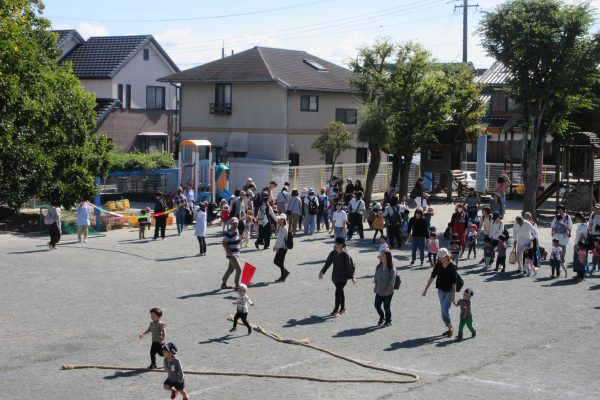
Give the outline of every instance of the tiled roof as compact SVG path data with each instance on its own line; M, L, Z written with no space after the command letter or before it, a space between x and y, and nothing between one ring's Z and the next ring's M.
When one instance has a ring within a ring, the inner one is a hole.
M98 127L102 123L114 108L120 106L120 101L116 99L110 98L96 98L96 105L95 110L97 115L96 118Z
M350 85L351 71L303 51L299 51L260 47L255 47L246 51L159 79L161 81L187 83L192 82L205 83L228 82L275 82L289 89L296 89L320 91L354 92L354 88ZM326 69L315 68L308 64L311 60Z
M68 29L70 30L54 30L51 32L57 33L59 38L58 39L57 46L60 47L66 38L70 36L71 35L75 35L79 36L79 35L76 30L72 29Z
M477 82L483 85L490 86L503 86L507 81L510 77L510 73L506 67L502 64L497 61L484 73L479 77L475 78Z
M118 71L145 46L151 41L168 63L172 66L175 71L180 71L177 67L151 35L138 35L136 36L118 36L92 37L75 49L62 60L72 62L74 74L81 79L109 79L115 76Z

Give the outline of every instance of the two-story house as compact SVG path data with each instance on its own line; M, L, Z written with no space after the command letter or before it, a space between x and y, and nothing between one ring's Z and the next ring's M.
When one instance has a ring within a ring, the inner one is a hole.
M326 161L311 146L322 130L332 121L343 121L349 130L356 132L359 121L359 102L350 83L351 71L305 52L261 47L256 47L188 70L166 76L158 81L181 84L181 121L180 140L191 139L208 139L213 145L213 160L223 161L233 157L244 157L269 160L289 160L291 165L319 165ZM355 148L344 153L338 160L342 163L367 162L367 149L365 144L359 143L355 139L352 144Z
M95 94L97 105L97 131L106 133L115 145L116 150L126 152L136 149L147 152L158 151L169 151L174 148L173 144L178 124L177 100L178 88L172 84L156 81L162 76L179 72L179 68L151 35L90 37L86 42L75 30L55 31L59 36L58 46L62 53L59 59L60 63L69 62L84 88Z

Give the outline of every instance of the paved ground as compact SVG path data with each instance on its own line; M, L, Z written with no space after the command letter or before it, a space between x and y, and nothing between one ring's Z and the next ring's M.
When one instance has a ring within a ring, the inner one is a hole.
M421 399L460 397L475 399L596 399L600 390L598 367L600 316L600 280L595 277L574 285L571 280L548 280L548 266L535 279L481 272L472 260L460 265L466 286L474 289L473 308L478 337L458 342L437 336L443 331L435 289L424 299L420 295L428 277L427 269L407 267L407 251L396 252L397 266L402 269L403 286L393 299L394 326L375 330L371 276L376 263L374 246L368 241L352 241L349 249L358 264L359 285L346 289L348 315L332 320L323 320L333 307L333 286L329 279L319 281L316 276L332 243L321 234L308 238L298 238L287 260L292 273L285 284L270 283L278 276L270 252L244 251L243 258L259 267L250 294L257 306L251 310L250 320L288 338L310 338L313 343L359 359L419 373L422 381L412 385L357 384L328 384L241 378L187 377L187 385L193 398L220 399L242 396L249 399L315 399L385 399L390 398ZM119 230L79 245L72 236L64 236L60 249L49 253L45 246L46 238L0 235L1 300L0 363L1 398L87 399L154 399L167 398L161 387L164 375L153 373L126 373L96 370L60 371L65 363L147 366L150 338L139 341L136 335L148 326L148 310L155 305L164 308L169 338L177 343L184 368L191 369L262 371L344 378L378 375L311 350L276 343L261 335L227 334L231 324L224 319L233 310L231 292L217 291L225 265L216 227L209 230L208 257L195 257L198 245L191 229L180 239L170 229L168 241L138 241L135 231ZM437 206L434 221L440 227L447 219L449 206ZM546 233L542 244L549 242Z

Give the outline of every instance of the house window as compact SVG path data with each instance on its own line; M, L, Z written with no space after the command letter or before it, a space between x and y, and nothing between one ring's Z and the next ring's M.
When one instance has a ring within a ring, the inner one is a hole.
M507 111L507 105L508 101L505 92L502 90L498 90L493 92L492 93L491 100L491 104L492 112L503 113Z
M143 59L144 61L148 61L149 59L149 49L143 49Z
M126 87L126 108L129 109L131 108L131 85L127 84Z
M444 159L444 155L441 149L429 149L427 152L427 156L429 160L434 161L443 161Z
M325 157L325 163L326 165L330 165L333 164L333 154L326 154Z
M300 156L299 153L289 153L289 159L290 163L289 166L298 166L300 165L299 160L300 160Z
M318 96L310 95L302 95L301 98L301 111L306 111L317 112L318 110Z
M118 99L120 103L120 105L118 105L122 108L124 106L123 95L123 86L122 84L118 84Z
M342 122L346 124L357 124L357 110L355 109L336 109L336 116L335 120L339 122Z
M368 161L368 149L366 148L356 148L356 163L358 164L363 163L367 163Z
M146 109L157 109L161 110L165 108L165 88L161 86L146 86Z
M143 152L148 153L163 152L167 151L166 144L166 138L158 138L146 137L140 139L140 150Z
M228 83L222 83L218 84L215 84L215 102L210 104L210 114L231 114L232 108L232 85Z

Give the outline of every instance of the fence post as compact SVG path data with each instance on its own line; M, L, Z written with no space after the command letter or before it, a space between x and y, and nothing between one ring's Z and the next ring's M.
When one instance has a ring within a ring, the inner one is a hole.
M294 187L298 188L297 187L299 186L297 186L298 182L297 177L298 167L294 167L294 177L293 175L294 181Z
M100 208L101 204L100 187L101 181L99 177L95 177L95 184L97 189L97 193L95 199L96 206ZM95 209L96 221L96 228L95 228L97 232L100 232L101 228L101 215L100 210L97 208Z
M389 186L388 181L388 164L385 164L384 167L384 191L388 191L387 190Z
M321 187L323 180L323 176L324 166L320 166L322 167L319 167L319 184L317 186Z

